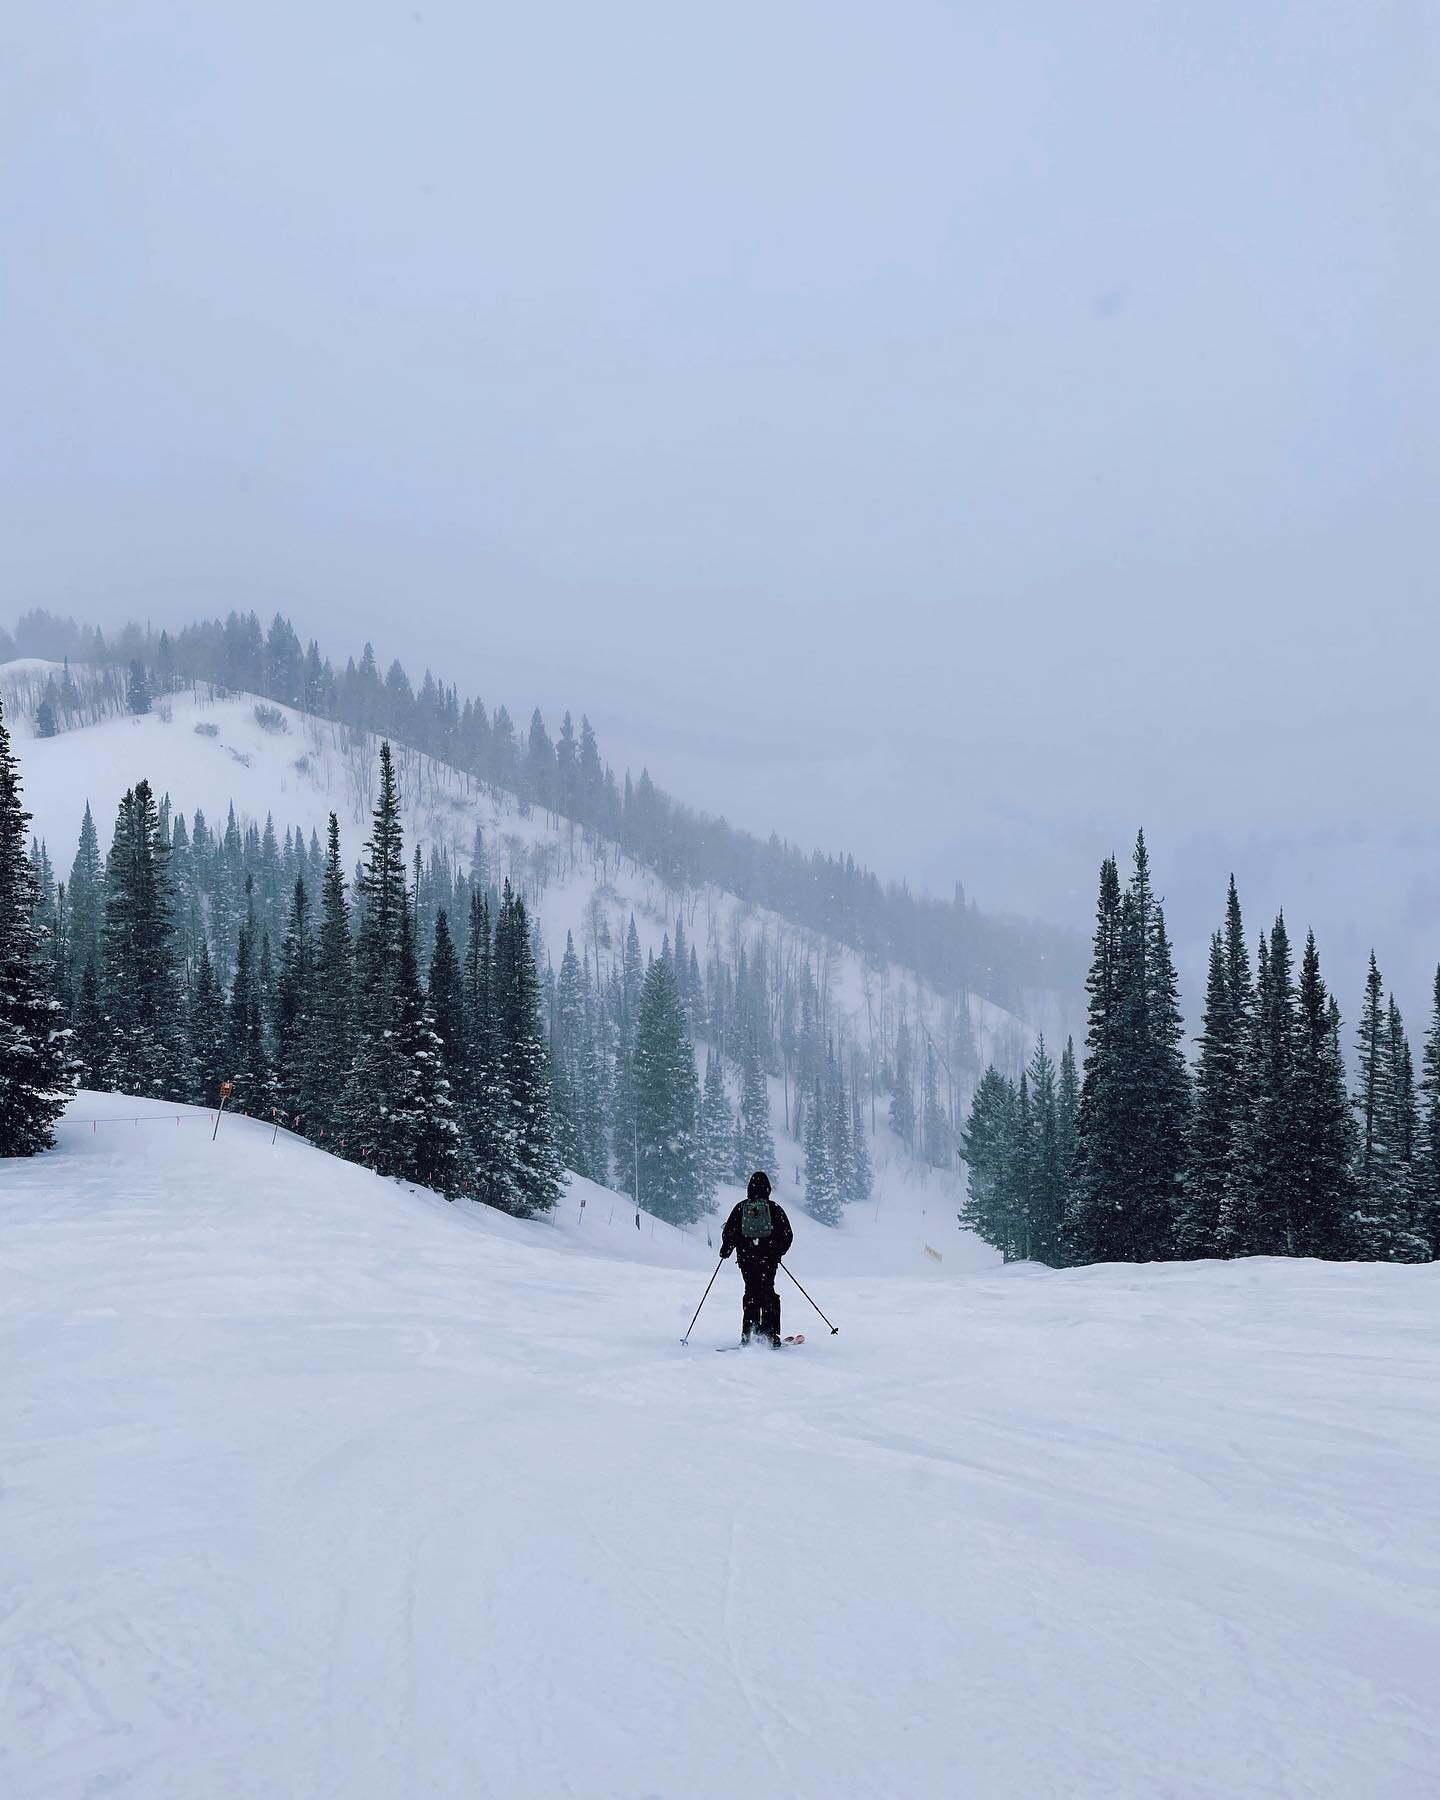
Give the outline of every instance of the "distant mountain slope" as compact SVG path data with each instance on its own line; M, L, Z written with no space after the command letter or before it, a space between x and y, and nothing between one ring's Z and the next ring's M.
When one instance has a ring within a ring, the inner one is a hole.
M527 897L552 960L558 965L568 932L600 982L620 955L628 922L634 916L643 952L658 951L680 917L703 962L710 948L733 961L743 945L751 955L762 938L773 969L807 961L813 966L832 1030L865 1050L877 1071L892 1056L902 1008L913 1033L929 1029L937 1046L969 1038L974 1062L955 1069L950 1104L961 1117L976 1075L987 1060L1018 1070L1044 1020L1022 1019L975 996L958 1003L894 965L870 961L848 946L715 887L676 889L610 842L402 746L396 747L408 846L442 846L460 867L468 867L477 829L482 833L493 879L508 880ZM26 803L60 877L67 875L84 806L90 804L105 851L120 795L145 776L187 817L201 807L215 830L232 802L241 822L324 835L330 810L340 818L345 857L353 866L368 831L379 740L289 708L238 695L215 701L188 691L167 696L144 718L122 716L22 745ZM882 1222L873 1254L910 1263L943 1233L942 1254L958 1253L954 1226L963 1188L957 1174L916 1164L888 1131L883 1090L874 1104L875 1213ZM791 1098L783 1080L770 1081L782 1194L798 1200L803 1149L787 1131ZM862 1229L854 1208L846 1230Z

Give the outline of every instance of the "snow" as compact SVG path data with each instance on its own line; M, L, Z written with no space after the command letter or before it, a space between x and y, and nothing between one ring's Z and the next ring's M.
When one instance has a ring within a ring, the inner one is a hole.
M242 826L272 814L278 834L295 825L324 839L329 812L337 811L347 864L353 867L368 834L378 759L379 739L363 738L352 744L345 728L279 705L284 731L268 732L256 720L254 695L213 700L204 688L164 696L150 715L112 719L22 746L24 791L35 834L47 843L58 874L68 875L85 803L91 804L103 854L108 847L119 798L143 776L188 816L201 807L212 829L224 829L226 807L233 801ZM710 886L680 894L607 844L597 860L578 831L521 808L512 795L483 788L442 763L397 745L397 768L404 805L407 849L442 844L467 871L475 829L482 828L497 877L509 877L532 905L557 965L569 930L581 955L593 954L592 912L602 919L611 942L600 951L602 969L621 954L625 924L633 910L643 951L657 951L683 906L687 935L703 955L713 939L732 960L739 943L767 934L773 956L779 944L811 957L832 1000L832 1016L863 1042L868 1028L863 960L845 946ZM1039 1027L1058 1034L1041 995L1028 1022L974 995L970 1015L983 1062L993 1058L1017 1073ZM918 984L893 964L870 972L871 1014L895 1007L902 986L914 1002ZM917 989L932 1017L942 1002L922 983ZM20 664L0 665L0 683Z
M1440 1768L1440 1555L1433 1519L1440 1474L1434 1268L1264 1262L1136 1268L965 1270L956 1260L877 1275L863 1234L826 1235L798 1217L793 1268L842 1330L833 1338L788 1288L784 1322L810 1335L803 1349L714 1357L738 1326L738 1278L724 1268L687 1349L678 1342L714 1263L699 1239L602 1218L613 1197L576 1185L553 1223L522 1223L385 1182L260 1125L228 1118L211 1144L209 1114L81 1094L51 1156L1 1164L0 1790L21 1800L498 1797L971 1796L1284 1796L1416 1800Z

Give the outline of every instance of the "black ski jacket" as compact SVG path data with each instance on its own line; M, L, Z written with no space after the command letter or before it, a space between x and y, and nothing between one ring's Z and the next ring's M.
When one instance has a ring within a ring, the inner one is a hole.
M772 1279L774 1270L793 1245L793 1232L785 1211L772 1199L767 1201L772 1217L772 1229L769 1235L758 1240L745 1237L741 1227L744 1202L737 1203L728 1217L723 1230L721 1248L722 1259L734 1252L743 1274L748 1277L751 1271L769 1270Z

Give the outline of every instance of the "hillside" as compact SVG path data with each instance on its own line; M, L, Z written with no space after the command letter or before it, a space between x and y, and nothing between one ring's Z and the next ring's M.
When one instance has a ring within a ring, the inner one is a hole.
M959 1117L979 1068L989 1060L1018 1071L1038 1028L1058 1029L1053 1018L1020 1019L973 994L965 1003L964 1032L957 1027L956 1003L895 965L867 960L847 946L711 886L676 891L603 838L402 746L396 747L408 845L441 846L459 868L468 866L477 828L482 833L494 880L509 879L528 901L555 964L569 934L600 982L621 953L627 922L633 914L643 951L656 951L681 916L690 942L730 958L763 940L774 970L809 962L832 1030L880 1063L892 1052L900 1012L942 1046L968 1036L975 1060L957 1069L947 1099ZM232 803L240 822L323 834L331 809L340 817L346 860L354 864L368 831L379 741L288 707L268 707L261 724L253 695L211 700L204 689L171 694L145 718L114 717L49 738L35 737L27 706L51 670L33 662L0 671L15 701L27 806L62 878L68 869L84 804L89 800L105 850L120 793L144 775L186 815L201 807L216 828ZM846 1229L873 1237L876 1257L889 1262L899 1233L902 1259L916 1259L943 1233L942 1253L970 1260L989 1254L954 1242L962 1185L953 1173L919 1166L889 1134L883 1090L877 1095L871 1153L877 1171L874 1213L853 1210ZM782 1080L771 1081L781 1194L797 1197L802 1147L785 1133L789 1100Z
M82 1093L51 1155L2 1167L7 1304L0 1325L7 1546L0 1625L0 1786L26 1800L450 1796L766 1796L1205 1797L1408 1800L1427 1790L1439 1746L1440 1574L1431 1519L1440 1473L1433 1269L1262 1263L875 1277L841 1258L842 1239L801 1222L792 1264L842 1328L795 1351L712 1355L736 1331L737 1282L724 1270L688 1349L678 1343L709 1269L706 1250L676 1234L594 1233L572 1190L552 1223L525 1223L402 1188L244 1120L226 1120L213 1147L207 1114ZM790 1289L786 1327L815 1323Z

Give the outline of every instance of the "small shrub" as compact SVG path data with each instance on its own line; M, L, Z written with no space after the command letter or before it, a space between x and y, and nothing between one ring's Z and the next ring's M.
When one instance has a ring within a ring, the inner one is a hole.
M262 730L272 734L288 733L289 727L284 714L279 708L257 703L253 709L253 716Z
M198 735L212 739L218 736L218 725L212 722L197 722L194 727L194 732Z
M296 772L303 775L309 772L311 765L311 760L308 753L296 759L292 766Z

